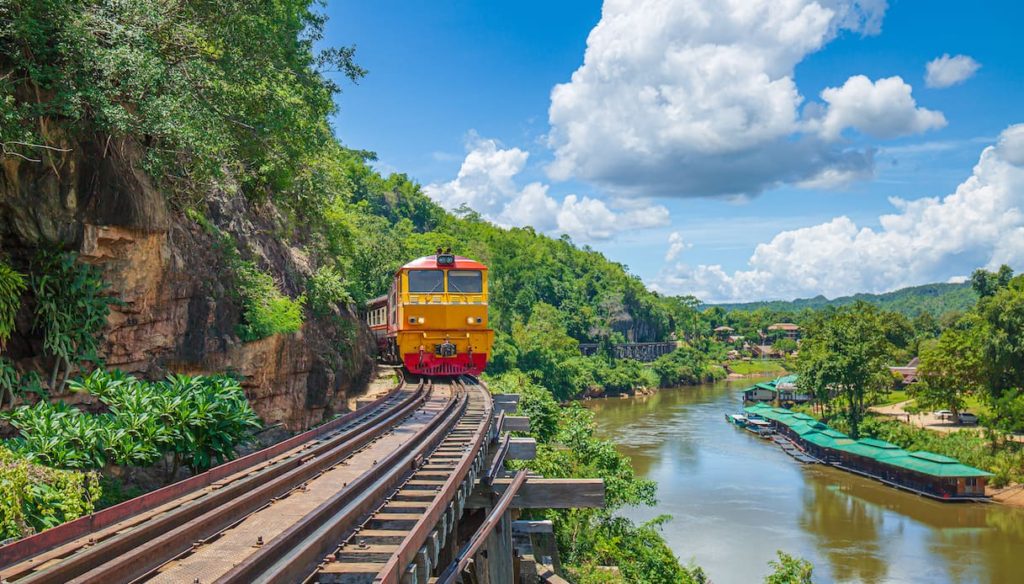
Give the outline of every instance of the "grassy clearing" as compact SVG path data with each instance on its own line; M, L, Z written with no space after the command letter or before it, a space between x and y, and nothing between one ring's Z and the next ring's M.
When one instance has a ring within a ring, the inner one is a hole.
M752 360L750 361L734 361L727 363L728 370L734 373L744 375L771 375L776 374L781 375L787 372L779 361L761 360Z
M878 396L872 405L877 406L887 406L906 401L911 399L906 390L893 390L886 394L882 394Z

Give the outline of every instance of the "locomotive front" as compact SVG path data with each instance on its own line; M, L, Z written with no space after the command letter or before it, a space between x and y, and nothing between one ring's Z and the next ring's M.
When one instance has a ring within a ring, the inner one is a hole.
M439 250L436 255L423 257L406 264L397 273L389 299L394 304L389 313L393 332L389 335L387 351L398 357L410 373L428 376L478 375L483 371L490 355L494 334L488 323L488 283L486 266L476 261Z

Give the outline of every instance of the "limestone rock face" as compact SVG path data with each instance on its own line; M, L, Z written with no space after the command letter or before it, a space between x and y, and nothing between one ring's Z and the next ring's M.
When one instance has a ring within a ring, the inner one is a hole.
M243 344L235 333L241 313L232 293L231 275L215 236L174 208L140 169L141 149L130 140L67 144L71 152L54 155L41 162L3 159L0 181L0 252L25 269L39 246L55 245L79 252L81 260L99 266L122 304L113 306L100 353L108 366L155 380L171 373L201 374L231 371L241 375L249 400L267 425L281 423L289 430L301 430L346 407L347 398L363 389L373 366L371 337L353 312L338 309L357 334L349 339L332 324L308 318L300 332ZM243 255L273 275L284 293L295 296L301 292L311 267L299 244L290 245L281 238L281 220L271 204L256 206L240 195L213 193L205 197L207 220L234 238ZM37 333L32 333L30 306L24 306L7 352L23 367L46 367Z

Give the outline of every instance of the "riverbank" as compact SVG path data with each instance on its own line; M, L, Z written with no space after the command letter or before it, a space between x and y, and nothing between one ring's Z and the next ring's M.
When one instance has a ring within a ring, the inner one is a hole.
M986 493L990 496L992 501L1001 504L1014 507L1024 508L1024 485L1020 484L1016 484L1000 489L995 489L990 487L986 489Z
M945 433L961 431L972 431L980 433L985 429L979 425L967 426L952 422L948 417L940 418L932 412L914 412L908 411L907 407L914 402L913 398L882 406L874 406L867 408L869 412L884 416L925 429ZM1006 437L1010 440L1024 443L1024 434L1014 434Z
M761 582L768 571L765 566L778 548L809 560L815 565L815 582L873 582L954 584L958 582L1011 582L1019 567L1017 549L1024 549L1024 510L1012 506L967 502L951 506L887 487L881 483L820 465L798 465L765 441L723 422L723 412L736 412L741 406L740 392L747 383L725 381L676 389L668 388L643 399L592 400L584 405L595 413L599 435L615 440L617 450L628 456L638 475L658 481L657 509L625 509L621 514L639 523L665 513L673 517L662 526L665 539L683 562L694 561L716 582ZM737 561L736 550L743 550L743 561Z

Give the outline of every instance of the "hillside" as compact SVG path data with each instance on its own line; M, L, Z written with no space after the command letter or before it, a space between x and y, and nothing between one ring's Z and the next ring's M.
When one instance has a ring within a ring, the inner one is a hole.
M712 304L707 306L717 306L727 311L764 309L773 312L797 312L807 309L815 310L827 307L838 307L852 304L858 301L863 301L887 310L898 312L911 318L925 311L936 317L950 311L965 311L973 307L977 300L977 295L968 283L957 284L943 283L935 283L899 289L895 291L879 294L860 293L853 295L830 299L820 295L814 298L798 299L791 301L765 301L757 302Z
M496 329L505 334L541 306L578 341L613 336L642 341L663 339L674 327L675 304L648 291L636 277L595 251L524 229L500 229L471 212L451 214L430 200L415 181L402 174L381 175L371 167L375 155L341 145L330 123L340 90L339 72L352 83L364 76L349 46L315 52L324 21L314 5L301 1L255 8L245 1L190 5L179 11L161 11L158 3L143 2L131 11L65 3L25 5L11 13L12 25L0 38L0 136L4 155L0 185L0 264L29 282L44 281L44 256L56 254L100 271L106 295L120 300L99 312L96 347L72 337L63 345L45 337L36 315L41 301L33 287L12 294L10 343L0 344L0 365L12 373L0 379L0 388L26 400L25 393L65 397L63 379L100 364L156 380L172 373L236 372L243 377L248 397L264 420L298 430L334 413L364 383L372 364L369 336L357 317L364 300L383 293L396 267L443 246L487 263L492 269L491 317Z
M39 463L100 474L114 482L107 505L127 497L121 467L160 473L165 482L231 457L257 423L294 432L332 418L363 390L374 367L372 338L358 313L366 300L384 292L397 267L442 246L490 265L490 320L498 332L489 372L506 374L506 389L535 392L539 450L555 476L607 478L607 507L557 517L558 541L586 532L591 542L563 550L563 566L592 571L615 560L630 581L681 582L685 572L652 526L635 526L612 514L619 505L653 505L654 484L639 479L611 444L595 439L592 419L580 408L560 408L556 401L595 385L617 388L711 374L696 350L677 352L656 371L579 356L578 340L664 340L691 307L651 292L621 265L567 239L492 225L471 211L450 213L431 201L416 182L402 174L382 175L371 166L375 155L342 145L331 124L341 83L363 77L351 46L316 51L326 18L310 0L275 2L162 3L156 0L15 3L0 26L0 407L23 436L0 442L1 477L46 477L45 490L23 479L0 500L0 508L31 511L34 525L3 521L0 538L15 537L90 513L101 492L77 474L43 475ZM32 460L36 470L15 470L6 460L16 456ZM95 395L113 395L112 387L129 398L99 405ZM143 441L126 431L139 421L147 423ZM158 407L188 416L184 424ZM54 498L60 484L78 488ZM129 399L147 409L120 408ZM597 553L615 547L621 558Z

